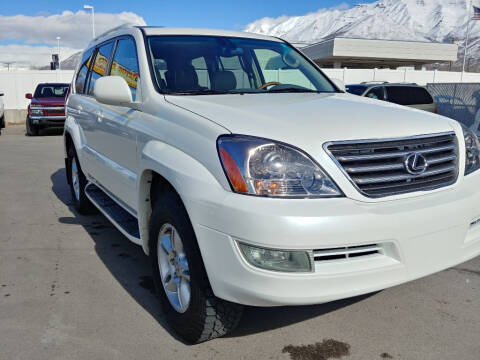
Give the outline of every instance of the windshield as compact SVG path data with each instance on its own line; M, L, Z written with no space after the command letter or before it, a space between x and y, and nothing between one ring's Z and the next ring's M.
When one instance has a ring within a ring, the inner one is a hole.
M34 97L37 98L42 98L53 97L64 98L66 95L68 91L69 85L67 84L42 84L38 85L35 91Z
M286 43L244 38L209 36L150 36L148 40L148 44L154 79L162 93L187 94L254 93L283 92L336 92L335 88L328 79L300 54Z

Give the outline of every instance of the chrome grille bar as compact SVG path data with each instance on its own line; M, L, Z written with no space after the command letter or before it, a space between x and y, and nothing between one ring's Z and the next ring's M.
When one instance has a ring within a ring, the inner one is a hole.
M450 185L456 181L458 174L458 146L456 137L454 132L421 136L416 137L385 140L333 142L325 144L324 148L358 190L366 196L375 198L417 191L425 191ZM423 173L415 175L407 170L406 158L413 153L422 155L428 165Z

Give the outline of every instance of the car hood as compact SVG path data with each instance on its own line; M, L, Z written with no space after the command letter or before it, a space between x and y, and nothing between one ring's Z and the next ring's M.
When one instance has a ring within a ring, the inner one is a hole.
M204 117L222 126L232 133L256 136L285 142L303 148L332 141L405 137L419 135L444 132L453 130L452 120L433 114L396 105L381 101L368 99L348 94L276 93L278 94L213 95L181 96L166 96L167 101Z
M31 104L40 105L47 105L60 106L65 105L65 98L52 97L49 97L45 98L34 98L31 100Z

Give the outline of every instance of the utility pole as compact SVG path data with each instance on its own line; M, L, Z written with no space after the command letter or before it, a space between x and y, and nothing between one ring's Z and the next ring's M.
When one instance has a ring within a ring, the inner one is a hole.
M61 37L57 36L57 46L58 62L58 70L60 70L60 41Z

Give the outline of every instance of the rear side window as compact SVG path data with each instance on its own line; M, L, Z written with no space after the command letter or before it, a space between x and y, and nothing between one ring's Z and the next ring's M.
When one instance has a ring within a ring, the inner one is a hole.
M79 68L75 82L75 87L76 93L83 93L87 77L88 72L90 65L91 57L94 49L90 49L85 52L84 53L82 57L80 69Z
M198 77L198 82L200 87L209 88L210 86L210 80L207 66L206 61L204 57L197 57L199 58L192 59L191 63Z
M113 42L109 42L109 43L102 45L98 50L96 54L92 69L91 68L88 90L88 94L93 96L93 91L95 82L101 77L105 76L107 73L109 60L111 56L113 48Z
M387 91L388 101L401 105L411 105L430 104L434 102L433 99L426 89L419 87L397 86L388 86Z
M359 95L359 96L363 94L367 88L366 86L356 85L348 85L347 84L346 89L347 92L355 95Z
M132 93L132 98L135 102L139 75L139 70L135 42L131 39L120 39L118 42L113 59L110 75L115 76L119 76L125 79Z
M366 97L379 100L385 100L384 88L382 87L375 87L367 92Z
M233 73L235 77L236 81L236 89L250 88L250 85L248 75L243 66L238 55L233 55L235 56L227 57L219 56L219 62L222 71L227 71Z

